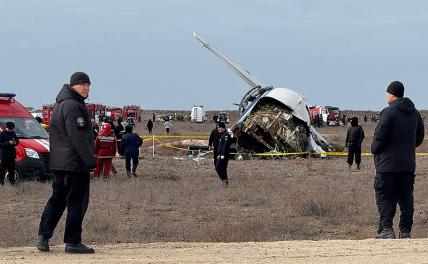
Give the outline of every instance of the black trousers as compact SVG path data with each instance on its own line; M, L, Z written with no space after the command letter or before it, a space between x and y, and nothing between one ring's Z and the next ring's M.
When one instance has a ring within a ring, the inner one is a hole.
M415 176L413 172L403 172L401 173L376 173L374 184L375 193L377 206L380 218L379 221L379 227L378 231L379 233L384 229L392 228L393 224L393 219L396 212L397 202L400 207L401 212L399 226L400 231L403 232L410 233L413 225L414 201L413 196Z
M0 184L4 185L4 181L6 173L6 172L10 173L8 175L8 179L11 184L14 184L15 174L14 176L16 164L15 161L16 160L2 160L0 168Z
M138 157L139 156L125 156L125 163L126 171L129 172L135 172L137 168L139 162ZM131 167L131 158L132 160L132 170Z
M121 139L117 140L117 153L121 156L123 156L123 151L121 145Z
M53 181L52 185L53 189L53 193L50 199L48 200L41 218L38 234L43 236L47 239L51 238L56 227L66 207L67 209L67 216L64 237L64 243L71 243L76 244L81 242L82 224L88 205L89 201L90 177L89 173L80 173L60 171L53 171Z
M357 165L361 164L361 145L351 144L349 145L348 156L348 164L352 165L355 157L355 162Z
M213 153L214 167L216 167L217 163L218 151L215 149L214 148Z
M228 162L230 160L226 159L218 159L215 168L218 175L221 180L228 180L227 170Z

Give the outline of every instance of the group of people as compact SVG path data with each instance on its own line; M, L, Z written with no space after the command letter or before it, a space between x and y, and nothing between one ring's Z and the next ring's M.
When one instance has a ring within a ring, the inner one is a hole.
M153 130L154 124L152 120L153 119L149 119L146 125L147 129L148 129L148 133L151 135L153 134ZM164 127L167 135L169 135L170 131L172 127L172 125L171 121L167 120L164 123Z
M96 157L96 166L93 177L95 179L100 179L101 172L104 180L108 180L110 176L110 172L117 173L112 163L113 158L115 157L117 153L125 158L125 166L127 175L137 177L136 170L138 166L139 150L143 142L142 138L137 134L133 132L133 126L127 124L124 128L119 119L117 127L116 125L112 130L112 124L106 122L101 124L101 131L95 134L94 149L94 153ZM132 160L132 166L130 165Z
M84 102L88 96L91 83L88 75L82 72L76 72L71 76L69 84L65 84L59 93L52 114L50 133L50 167L53 172L52 184L53 192L44 209L39 225L37 247L40 251L49 251L49 241L65 209L67 208L67 216L64 235L65 253L93 253L94 249L83 244L81 236L83 219L87 210L89 199L90 171L97 167L97 173L101 173L101 167L108 168L115 149L115 138L111 132L111 126L105 124L95 143L96 156L93 147L94 140L89 114ZM404 85L396 80L388 86L386 98L389 105L381 112L379 122L374 134L371 151L374 155L376 171L374 186L378 211L380 220L377 237L383 239L396 237L393 227L393 220L398 203L401 213L399 227L399 238L410 238L413 221L413 189L415 174L415 148L423 143L424 135L424 127L421 116L410 99L404 97ZM229 184L227 172L230 150L231 137L224 123L218 123L216 128L211 133L209 144L213 149L215 169L223 185ZM361 153L361 144L364 138L364 132L358 125L358 120L354 119L346 140L351 155ZM6 130L0 134L0 147L3 155L20 142L12 132L13 124L6 124ZM121 146L139 146L142 142L138 135L132 133L132 127L127 126L121 140ZM129 176L134 172L129 163L139 152L125 150L126 168ZM357 166L361 158L356 157ZM13 161L13 154L8 158ZM353 161L349 158L350 166Z

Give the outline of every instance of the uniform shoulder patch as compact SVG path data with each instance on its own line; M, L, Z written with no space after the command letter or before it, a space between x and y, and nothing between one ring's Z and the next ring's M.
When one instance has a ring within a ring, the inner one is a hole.
M76 117L76 122L78 127L81 128L85 127L86 124L85 121L84 117Z

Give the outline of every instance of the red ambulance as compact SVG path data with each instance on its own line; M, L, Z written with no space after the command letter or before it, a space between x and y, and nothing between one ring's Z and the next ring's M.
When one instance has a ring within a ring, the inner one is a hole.
M14 122L15 126L15 132L20 140L19 144L16 148L16 163L15 180L20 180L26 178L31 178L40 180L50 178L49 165L49 137L46 131L24 106L15 100L15 94L11 93L0 93L0 130L4 130L6 122ZM4 178L7 180L8 176Z

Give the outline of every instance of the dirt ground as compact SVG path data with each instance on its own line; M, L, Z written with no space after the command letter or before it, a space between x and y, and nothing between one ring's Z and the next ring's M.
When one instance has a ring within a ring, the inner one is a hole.
M83 238L85 242L95 245L99 253L93 256L77 258L62 254L62 237L65 222L63 216L51 241L55 251L48 255L42 255L32 248L37 237L37 228L43 208L51 193L50 184L31 181L25 181L16 186L6 186L0 189L0 259L0 263L20 263L52 261L52 263L173 263L271 263L345 262L366 263L369 257L370 262L409 263L428 262L427 245L428 225L428 157L418 156L415 189L415 211L413 237L418 239L383 242L362 239L372 238L376 233L378 217L374 199L373 183L374 169L372 157L364 157L361 171L347 170L345 157L313 158L262 159L231 161L229 167L230 185L226 188L221 185L214 170L211 155L201 159L187 159L185 151L172 149L165 146L156 146L153 160L151 141L146 141L143 146L137 178L128 178L124 171L124 159L117 158L113 161L119 173L107 181L92 181L90 203L83 227ZM189 122L175 122L171 131L171 135L209 135L215 123L194 124ZM330 142L343 146L347 127L327 127L318 129ZM367 135L362 150L368 152L376 123L363 123ZM161 122L155 122L155 135L166 135ZM143 123L138 123L137 130L141 135L148 135ZM426 140L417 152L428 152L428 140ZM166 142L180 144L179 139L161 139Z
M428 239L383 241L365 240L295 241L251 243L169 243L139 244L95 245L96 253L92 255L71 255L63 253L63 247L54 247L50 253L41 253L31 247L0 249L0 263L43 263L47 264L60 263L64 264L73 263L160 263L164 264L173 263L237 263L241 264L246 263L361 263L428 263Z

